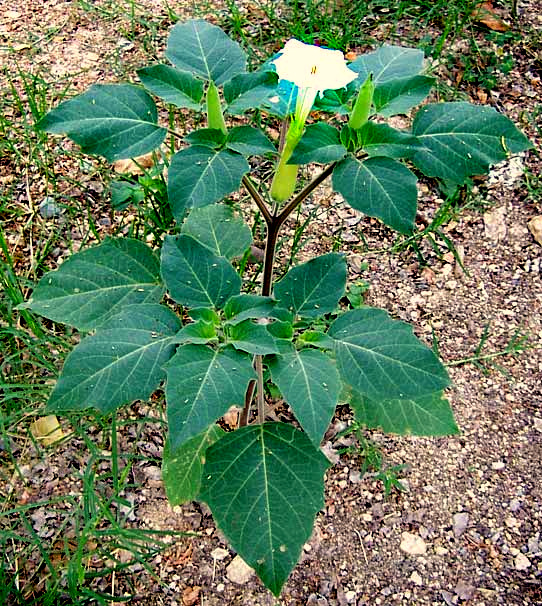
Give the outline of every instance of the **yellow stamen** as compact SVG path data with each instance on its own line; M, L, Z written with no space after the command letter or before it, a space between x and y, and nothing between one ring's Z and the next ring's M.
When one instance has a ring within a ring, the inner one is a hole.
M313 66L311 69L311 75L315 75L317 70L317 66Z

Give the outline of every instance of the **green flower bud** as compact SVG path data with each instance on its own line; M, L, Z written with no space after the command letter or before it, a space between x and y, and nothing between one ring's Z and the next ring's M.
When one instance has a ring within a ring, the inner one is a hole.
M227 130L222 111L218 90L215 84L211 81L208 87L206 97L208 127L221 130L227 136Z
M367 121L370 115L375 87L372 74L371 72L362 85L360 89L349 120L348 125L351 128L357 130L361 128Z

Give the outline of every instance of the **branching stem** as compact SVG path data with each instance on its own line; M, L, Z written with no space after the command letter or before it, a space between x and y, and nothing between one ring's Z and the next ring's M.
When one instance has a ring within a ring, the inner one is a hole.
M264 262L261 293L264 296L270 296L272 291L274 261L278 236L281 227L290 215L334 170L335 162L327 167L312 181L299 192L280 212L276 209L271 213L265 201L248 176L244 176L242 181L261 212L266 223L267 229ZM239 418L239 428L249 423L250 409L257 381L257 392L258 423L263 423L265 419L265 404L264 400L262 355L255 355L254 360L254 365L257 375L257 380L249 383L245 397L245 403Z

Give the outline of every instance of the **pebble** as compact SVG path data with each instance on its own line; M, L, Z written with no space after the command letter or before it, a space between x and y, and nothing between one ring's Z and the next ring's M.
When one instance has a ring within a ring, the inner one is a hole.
M468 525L469 521L469 514L465 512L462 512L454 514L453 519L453 529L455 537L457 538L462 535L465 531Z
M505 468L505 463L501 461L495 461L497 462L493 462L492 465L491 464L493 470L497 470L497 471L501 470Z
M528 223L528 227L536 242L542 246L542 215L540 215L532 218Z
M228 566L226 569L226 573L227 577L231 582L242 585L248 582L254 574L254 570L249 566L244 561L241 557L237 555Z
M411 574L410 578L410 582L411 580L415 585L420 586L423 584L423 581L420 575L417 571L415 571Z
M534 416L536 417L533 417L533 425L535 430L541 432L542 432L542 418L538 417Z
M218 547L211 552L211 554L212 558L219 561L223 560L228 556L230 552L226 549Z
M524 554L520 553L515 557L515 566L516 570L521 571L527 570L531 565L530 561Z
M403 532L401 536L401 540L400 549L406 553L413 555L422 555L426 553L427 549L426 543L420 536L407 532Z
M62 214L63 208L59 205L56 202L53 197L46 196L39 205L39 213L43 218L48 219L56 217Z

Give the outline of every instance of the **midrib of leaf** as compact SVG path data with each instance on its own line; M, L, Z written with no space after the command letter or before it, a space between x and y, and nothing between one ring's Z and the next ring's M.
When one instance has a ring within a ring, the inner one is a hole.
M261 425L260 433L262 453L262 459L264 478L264 486L267 516L269 552L271 555L273 552L272 530L270 513L269 490L269 485L268 478L266 461L265 444L263 432L263 425ZM273 579L276 575L273 556L271 558Z
M330 274L333 266L328 268L325 274L321 279L305 297L302 302L298 307L299 310L302 310L305 305L311 298L314 293L320 286L325 280L325 278ZM304 284L303 290L305 291L305 286ZM333 265L337 264L334 261Z
M210 81L211 79L211 73L209 67L209 66L206 55L204 51L204 47L203 47L199 33L199 31L194 26L194 30L196 35L197 42L199 46L200 50L200 53L204 61L205 68L207 72L208 78ZM216 42L213 46L213 49L216 45Z
M398 364L405 367L410 368L417 372L422 372L431 378L432 374L421 368L412 365L406 362L385 355L375 350L369 349L353 343L349 341L344 341L338 340L339 344L348 344L347 350L348 354L352 359L357 367L360 368L360 366L352 355L350 349L355 348L364 352L369 352L374 358L378 358L375 360L382 369L381 360L391 361L394 366ZM390 376L386 371L386 367L384 364L383 371L389 378Z

